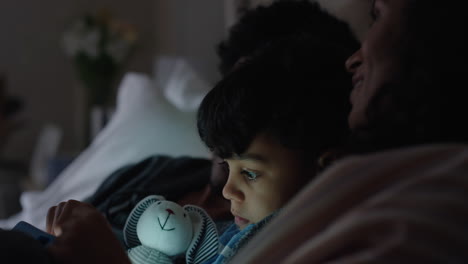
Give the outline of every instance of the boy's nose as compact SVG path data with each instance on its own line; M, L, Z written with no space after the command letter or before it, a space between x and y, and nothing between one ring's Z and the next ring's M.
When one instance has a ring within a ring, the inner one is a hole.
M357 51L346 60L345 65L346 68L348 72L353 73L355 72L358 67L362 64L362 56L361 49L360 49Z
M225 198L231 201L241 202L243 201L245 197L243 192L238 187L235 181L232 180L232 177L229 177L226 183L223 188L222 193L224 197Z

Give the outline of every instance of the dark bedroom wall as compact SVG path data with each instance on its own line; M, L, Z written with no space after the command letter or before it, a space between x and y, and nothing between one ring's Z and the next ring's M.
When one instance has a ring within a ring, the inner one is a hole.
M156 21L157 55L168 54L183 56L187 58L189 62L202 77L207 81L213 84L221 78L217 70L218 60L215 51L215 46L223 37L225 33L224 8L225 1L233 1L231 0L161 0L156 2L156 12L155 17Z
M64 129L64 137L61 148L62 152L76 152L81 150L84 146L82 103L83 93L75 77L70 60L64 53L60 43L63 31L67 24L87 11L92 11L102 7L108 8L117 18L132 24L136 26L140 33L140 45L128 65L127 70L141 71L150 73L156 45L155 40L155 0L147 0L130 1L122 0L46 0L42 1L30 0L17 1L11 0L4 0L0 9L0 72L4 73L8 80L8 88L9 93L22 97L25 103L25 110L21 116L25 118L24 127L12 137L4 150L2 155L15 159L23 159L28 158L34 145L39 129L43 124L51 122L57 124Z
M140 46L126 69L152 74L154 59L160 55L177 55L186 57L194 68L204 79L213 84L220 79L217 70L218 61L215 51L215 46L225 34L224 7L226 0L140 0L136 1L118 0L46 0L42 1L30 0L17 1L7 0L2 2L0 13L0 72L5 72L8 79L8 91L23 98L26 105L23 115L26 121L23 129L12 137L1 155L18 159L25 159L29 157L33 148L40 126L51 121L61 126L65 132L60 152L65 153L77 153L84 148L83 109L83 92L76 78L71 64L60 45L63 30L70 21L87 11L103 7L109 8L117 18L135 25L140 31Z

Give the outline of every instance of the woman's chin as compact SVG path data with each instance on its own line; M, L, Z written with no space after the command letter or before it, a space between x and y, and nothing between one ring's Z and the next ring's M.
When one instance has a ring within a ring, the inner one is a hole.
M353 131L359 130L361 128L365 127L367 123L367 119L365 116L364 111L360 111L357 107L353 107L349 115L348 116L348 122L349 128Z

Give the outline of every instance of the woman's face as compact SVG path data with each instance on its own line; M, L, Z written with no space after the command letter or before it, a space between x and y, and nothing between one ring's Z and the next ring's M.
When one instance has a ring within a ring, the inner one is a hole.
M403 62L403 51L406 46L405 42L407 34L406 31L406 21L408 0L375 0L372 7L372 13L374 20L360 49L346 61L346 66L349 72L353 73L353 90L350 96L352 107L348 120L350 126L353 130L367 126L369 120L367 115L369 105L382 87L392 82L397 82L401 77Z

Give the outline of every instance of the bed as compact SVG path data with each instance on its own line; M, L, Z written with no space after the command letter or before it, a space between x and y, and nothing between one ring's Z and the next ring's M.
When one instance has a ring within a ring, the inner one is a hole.
M6 219L0 220L0 228L8 229L14 226L20 220L26 221L40 228L45 228L45 222L47 211L53 205L70 199L83 200L94 192L102 181L112 172L123 166L138 162L146 157L157 154L162 154L174 156L210 157L210 153L200 140L196 128L196 110L203 97L212 86L199 77L184 59L176 57L162 57L157 60L155 74L158 78L154 78L147 74L132 72L127 73L123 78L118 90L115 114L103 130L97 135L89 146L43 191L29 191L22 194L20 200L22 211Z

